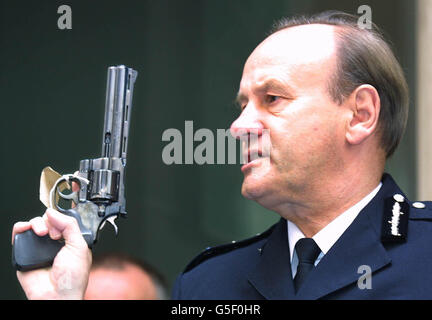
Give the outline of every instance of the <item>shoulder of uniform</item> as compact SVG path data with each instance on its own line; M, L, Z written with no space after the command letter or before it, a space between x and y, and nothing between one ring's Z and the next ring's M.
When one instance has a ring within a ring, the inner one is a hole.
M213 247L208 247L204 250L189 263L186 267L183 273L185 273L191 270L205 261L211 258L233 251L237 249L246 247L250 245L268 237L273 230L276 225L274 225L264 232L258 234L253 237L248 238L240 241L233 241L230 243L217 246Z
M428 220L432 221L432 201L412 201L414 202L410 202L410 217L409 215L410 220Z

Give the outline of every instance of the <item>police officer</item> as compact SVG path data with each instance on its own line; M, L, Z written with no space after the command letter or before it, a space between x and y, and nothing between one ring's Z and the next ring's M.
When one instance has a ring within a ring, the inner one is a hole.
M174 298L183 299L373 299L432 298L432 252L430 248L432 229L430 203L410 202L389 175L384 173L385 163L397 147L406 125L408 110L408 88L402 70L391 50L376 28L362 29L357 26L357 18L341 12L326 12L317 15L282 20L271 34L252 53L245 64L237 98L242 111L231 127L232 134L244 141L253 133L270 132L271 153L264 153L265 143L250 144L244 153L248 161L241 169L244 175L242 195L279 214L281 218L277 224L262 234L250 239L206 250L191 262L177 280L174 289ZM74 220L49 210L44 217L15 225L14 234L32 228L40 235L48 233L54 238L64 237L66 243L50 270L17 274L28 298L82 298L87 279L91 258ZM66 291L58 287L58 279L67 271L73 275L72 288Z

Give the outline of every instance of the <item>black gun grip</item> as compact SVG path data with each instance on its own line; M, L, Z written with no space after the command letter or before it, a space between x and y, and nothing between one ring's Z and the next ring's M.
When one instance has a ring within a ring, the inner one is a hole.
M41 237L37 236L31 229L22 233L15 235L14 242L12 249L12 264L15 269L21 271L26 271L46 267L52 265L54 259L57 254L64 245L64 242L59 240L52 240L48 235Z

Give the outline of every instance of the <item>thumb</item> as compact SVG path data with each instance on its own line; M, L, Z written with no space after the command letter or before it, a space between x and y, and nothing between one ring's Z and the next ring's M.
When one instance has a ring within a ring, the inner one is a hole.
M82 236L76 219L61 213L51 208L48 208L45 213L48 224L60 232L64 240L66 245L78 248L87 248L87 244Z

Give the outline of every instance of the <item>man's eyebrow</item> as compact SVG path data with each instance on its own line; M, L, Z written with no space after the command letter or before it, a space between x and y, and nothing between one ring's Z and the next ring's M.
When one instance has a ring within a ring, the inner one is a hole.
M292 88L276 79L272 78L272 79L265 80L261 82L256 82L256 87L252 90L256 92L256 93L260 93L268 91L274 91L275 94L279 93L284 96L286 97L290 97L294 94ZM239 91L236 97L235 102L240 106L246 101L248 101L248 99L246 95L245 95Z
M272 91L276 94L280 94L285 97L293 97L293 92L292 88L276 79L272 78L272 79L265 80L261 82L256 83L256 87L252 90L258 93L262 93L268 91ZM249 100L246 95L239 91L235 99L235 104L241 108L243 104Z
M288 85L283 83L276 79L272 78L273 79L269 79L257 84L257 87L254 89L258 92L275 91L275 93L281 93L282 95L287 97L292 96L293 92L293 91Z

